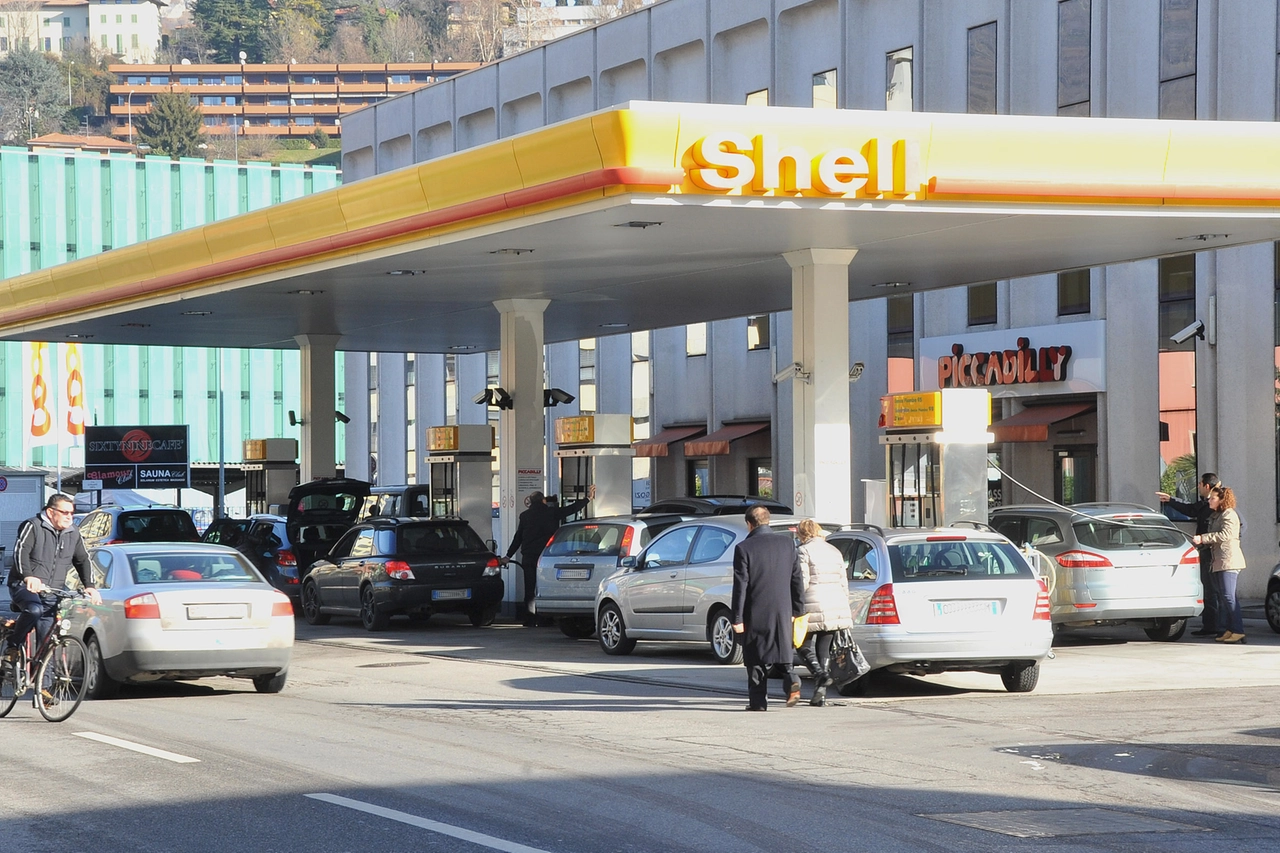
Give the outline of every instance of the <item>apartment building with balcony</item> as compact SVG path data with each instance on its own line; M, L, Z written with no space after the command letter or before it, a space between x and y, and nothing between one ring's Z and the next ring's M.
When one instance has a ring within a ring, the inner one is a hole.
M124 62L133 63L152 62L160 42L161 24L160 0L0 0L0 56L21 46L58 55L74 46L88 43Z

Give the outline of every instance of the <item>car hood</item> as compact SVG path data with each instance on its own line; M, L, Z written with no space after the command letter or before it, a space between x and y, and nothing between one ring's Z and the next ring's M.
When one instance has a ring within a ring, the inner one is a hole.
M354 524L365 499L370 494L371 484L365 481L349 478L328 478L297 485L289 492L286 519L286 529L291 542L298 543L300 528L305 525L320 524L341 524L348 527Z

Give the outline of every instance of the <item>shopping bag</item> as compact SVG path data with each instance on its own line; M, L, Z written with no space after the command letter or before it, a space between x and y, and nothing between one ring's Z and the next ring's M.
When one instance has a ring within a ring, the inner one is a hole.
M808 613L793 617L793 647L798 649L803 645L806 639L808 630L807 626L808 618Z
M851 633L847 628L837 634L833 642L828 667L828 675L837 689L854 681L866 674L871 668L854 641Z

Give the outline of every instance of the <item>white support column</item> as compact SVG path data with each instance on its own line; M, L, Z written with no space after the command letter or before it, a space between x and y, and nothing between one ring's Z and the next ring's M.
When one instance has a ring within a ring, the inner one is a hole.
M792 376L793 493L790 497L797 514L837 522L851 521L851 442L848 377L849 343L848 306L848 266L858 250L812 248L783 254L792 269L793 362L796 366Z
M335 352L339 336L328 334L311 334L295 336L300 348L300 381L302 420L300 458L300 482L305 483L317 478L334 477L336 469L334 413L336 409L335 388Z
M505 552L514 534L530 493L545 490L545 426L543 401L544 379L544 312L550 300L532 299L497 300L494 305L500 313L500 345L499 384L513 399L513 408L501 410L499 423L500 449L500 551ZM505 596L508 602L521 602L523 597L521 572L513 571L505 579Z

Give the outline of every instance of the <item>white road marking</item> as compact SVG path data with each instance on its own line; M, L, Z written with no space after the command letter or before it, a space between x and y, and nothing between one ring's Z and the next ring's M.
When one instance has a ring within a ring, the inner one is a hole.
M155 757L177 763L199 763L199 759L194 758L94 732L77 732L73 735Z
M304 795L309 798L333 804L396 821L506 853L549 853L547 851L494 837L398 811L327 793L315 793Z

